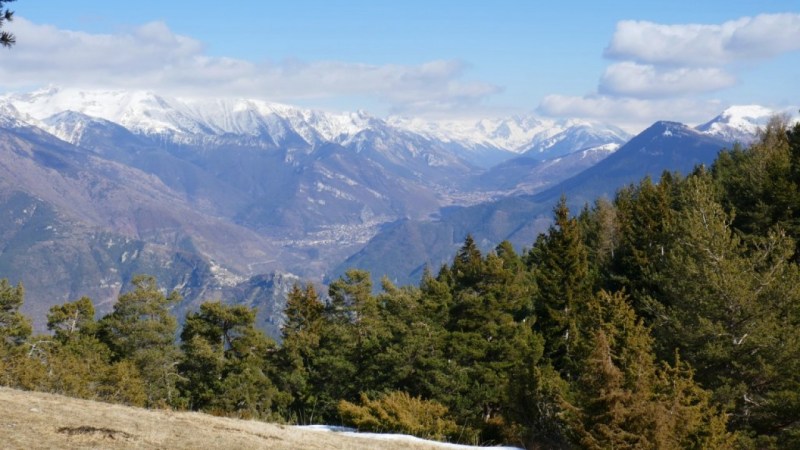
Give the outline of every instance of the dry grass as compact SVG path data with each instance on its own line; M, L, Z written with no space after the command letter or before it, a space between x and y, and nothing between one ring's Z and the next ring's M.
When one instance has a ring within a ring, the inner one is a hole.
M70 449L98 448L109 449L293 449L432 449L441 450L441 447L413 442L372 440L329 432L308 430L268 423L214 417L207 414L149 410L75 399L56 395L15 390L0 387L0 449L38 449L47 448Z

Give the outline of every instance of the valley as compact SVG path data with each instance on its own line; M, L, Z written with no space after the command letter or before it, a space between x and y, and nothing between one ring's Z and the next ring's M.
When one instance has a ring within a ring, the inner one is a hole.
M26 311L42 331L47 308L85 295L94 299L101 312L107 312L134 273L154 274L165 290L177 289L185 300L175 311L181 315L204 300L220 297L231 303L247 302L265 312L259 325L277 338L284 296L294 279L327 284L351 267L364 268L402 284L418 282L424 266L435 267L449 261L466 234L472 232L483 251L508 238L518 249L529 245L549 226L552 207L564 193L574 209L601 196L611 197L619 187L665 170L686 173L696 164L710 163L720 150L753 136L773 112L761 107L733 107L697 129L661 121L635 137L612 125L572 120L558 121L519 116L471 122L432 122L396 117L381 119L362 112L334 114L253 100L180 100L142 91L81 91L52 87L29 93L7 94L0 98L0 200L6 212L0 261L3 276L26 284ZM255 289L263 276L279 278L275 288Z

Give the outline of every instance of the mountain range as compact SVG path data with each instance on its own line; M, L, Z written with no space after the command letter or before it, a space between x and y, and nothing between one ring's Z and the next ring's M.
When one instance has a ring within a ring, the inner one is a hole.
M336 114L247 99L190 100L170 98L147 92L66 90L53 87L29 93L5 94L0 100L0 206L7 212L0 223L0 276L25 283L28 301L25 308L41 330L48 307L88 294L105 313L134 273L155 274L165 289L179 289L186 299L177 309L179 313L195 307L199 301L216 297L261 308L259 319L272 335L278 334L282 301L292 283L302 279L318 282L354 265L402 282L414 281L423 266L448 259L469 231L487 248L505 238L524 247L549 223L549 211L562 192L578 205L649 174L657 175L663 170L690 171L694 164L710 162L721 148L750 140L772 112L755 106L731 108L696 129L680 124L660 121L634 138L613 125L574 120L554 121L531 116L469 122L433 122L399 117L377 118L362 112Z

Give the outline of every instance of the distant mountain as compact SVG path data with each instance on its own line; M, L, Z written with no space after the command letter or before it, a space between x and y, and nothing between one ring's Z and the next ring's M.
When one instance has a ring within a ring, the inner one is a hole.
M558 121L538 118L531 116L513 116L508 118L492 120L486 119L475 122L465 121L446 121L434 122L417 119L390 118L389 123L440 141L459 143L462 147L470 149L495 148L518 154L525 154L530 158L543 160L556 158L583 149L616 144L621 145L629 139L630 135L619 128L606 124L585 121L571 120Z
M506 238L519 248L532 246L538 233L545 231L551 222L552 209L561 195L566 195L571 208L575 210L601 196L612 197L621 186L637 182L647 175L658 178L663 171L676 171L686 174L697 164L710 164L722 149L730 146L729 142L707 135L682 124L673 122L657 122L593 166L551 187L533 195L519 195L468 207L453 207L440 210L438 219L429 221L402 221L386 227L361 250L336 268L334 276L351 267L369 269L376 276L386 275L399 283L417 282L426 264L435 269L442 263L450 259L469 232L480 246L487 251ZM544 163L530 162L530 170L535 171Z
M88 294L106 311L134 273L155 274L165 289L179 289L187 299L175 311L181 314L209 297L259 307L259 322L272 334L278 333L286 291L298 279L318 281L355 264L376 274L389 273L401 283L415 278L425 263L435 266L449 258L470 231L486 249L506 238L527 246L550 221L550 210L562 191L581 204L649 173L657 176L663 169L687 171L695 163L709 161L724 144L712 134L720 125L700 132L678 124L659 123L622 146L628 135L612 126L578 121L551 121L528 116L470 122L431 122L400 118L379 119L362 112L334 114L254 100L180 100L145 92L68 90L51 88L25 94L0 96L0 205L6 213L0 220L0 276L25 282L29 300L26 307L41 328L48 306Z
M577 151L548 160L542 160L525 154L499 164L489 169L475 178L469 185L472 189L488 191L495 190L503 195L518 194L530 194L541 191L592 166L613 153L619 148L620 144L610 143Z
M646 175L657 178L665 171L675 171L685 174L691 171L697 164L710 164L723 149L731 147L731 142L717 137L700 132L686 125L676 122L660 121L655 123L597 164L553 187L538 194L539 198L557 200L560 195L566 194L573 205L581 205L602 196L612 197L619 188L625 185L636 182Z
M578 150L593 149L602 149L606 150L618 148L630 139L630 135L621 129L612 126L580 121L566 121L564 130L546 139L534 143L523 155L540 159L553 159L573 153Z
M763 128L776 112L764 107L756 105L744 105L742 106L733 106L728 108L710 121L696 127L697 130L706 134L732 143L737 142L746 145L752 142L756 135L759 128Z

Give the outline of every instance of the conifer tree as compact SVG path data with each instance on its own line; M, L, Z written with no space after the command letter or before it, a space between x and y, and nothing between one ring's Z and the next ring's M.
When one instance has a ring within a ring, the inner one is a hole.
M47 319L47 326L48 330L53 331L56 338L62 342L67 342L77 338L80 334L89 335L93 335L96 327L96 323L94 318L95 312L94 306L90 298L84 296L78 300L51 307Z
M657 274L662 271L671 238L676 190L682 180L669 172L664 172L657 185L647 176L637 185L628 187L618 192L614 202L619 230L619 244L610 264L608 278L604 284L614 290L625 290L629 295L637 312L649 322L660 316L663 304L660 300L663 283L657 279Z
M482 267L482 256L472 236L468 234L465 239L464 243L455 256L450 272L452 273L454 282L461 288L474 287L480 280L480 276Z
M554 210L555 222L546 235L541 235L529 257L537 289L535 304L537 318L535 327L545 339L545 356L551 359L553 366L568 378L574 367L573 361L575 349L579 342L580 335L579 330L580 315L585 313L585 305L591 294L592 286L586 249L578 222L571 216L563 196Z
M120 296L112 312L101 319L98 325L98 337L112 350L112 361L116 362L126 360L130 361L137 367L147 386L147 404L152 405L168 405L179 400L175 386L177 379L177 366L180 354L179 350L174 344L177 328L177 320L169 313L169 307L179 301L180 297L177 292L173 292L168 296L164 296L157 286L155 278L151 276L137 275L131 281L134 289Z
M0 280L0 345L18 345L24 341L32 332L30 321L22 314L19 311L24 301L24 286L20 283L13 287L6 278Z
M795 246L778 227L765 237L751 236L746 243L732 228L730 217L716 200L713 182L707 174L690 177L682 190L681 208L676 217L676 238L661 276L664 284L666 310L662 321L657 322L655 331L664 354L676 348L697 371L697 378L705 386L713 389L717 403L732 408L731 424L735 427L760 435L777 436L786 445L793 446L800 419L800 406L789 392L800 388L800 335L798 307L800 303L800 274L796 265L789 262Z
M184 358L180 365L180 373L183 379L182 387L190 401L190 408L244 417L270 417L278 394L270 377L274 376L268 357L276 351L275 345L263 332L255 328L255 311L244 306L230 306L217 302L204 302L197 313L188 313L181 336Z
M312 420L316 398L314 386L310 382L316 369L315 364L320 342L324 305L318 296L313 285L309 284L303 289L296 283L289 294L285 308L286 318L282 327L282 344L279 354L280 371L279 376L282 390L289 393L292 397L286 416L299 423L306 423Z
M14 12L7 8L3 8L4 4L12 2L16 0L0 0L0 29L5 25L5 22L11 22L13 19ZM5 31L0 31L0 46L8 48L12 47L16 42L16 38L12 33Z
M725 429L725 418L709 403L709 394L693 383L691 371L678 361L674 367L658 367L652 348L652 338L623 295L601 291L593 301L591 309L595 312L596 323L590 327L591 338L583 342L578 380L572 384L572 393L564 399L565 416L575 443L583 448L598 449L612 448L695 449L728 448L732 445L732 438Z

